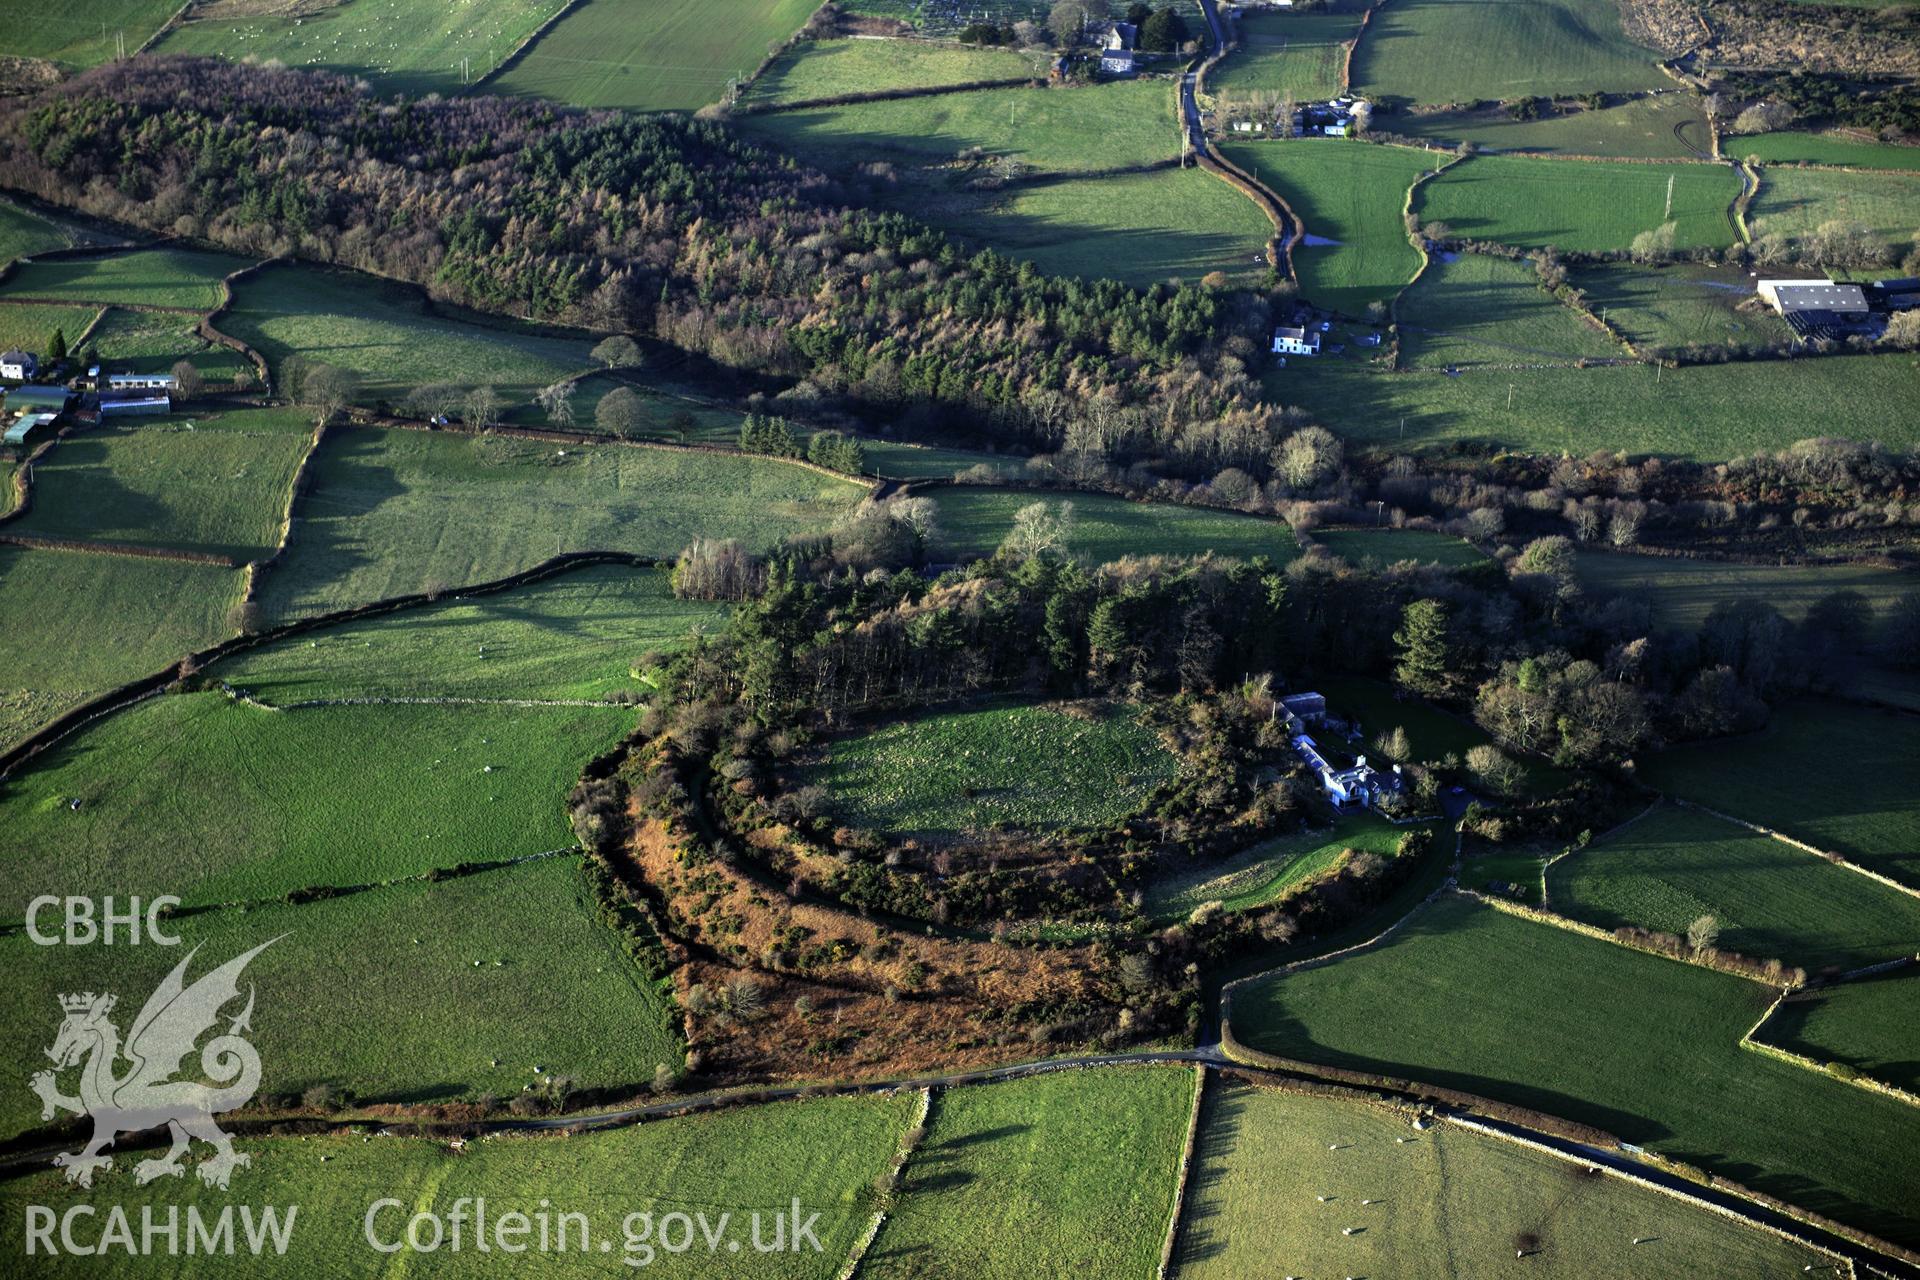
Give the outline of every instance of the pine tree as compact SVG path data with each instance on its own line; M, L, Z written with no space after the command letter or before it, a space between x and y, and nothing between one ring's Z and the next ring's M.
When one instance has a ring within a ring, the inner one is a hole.
M1425 696L1434 696L1443 692L1448 685L1450 663L1447 636L1447 615L1444 605L1435 599L1414 600L1405 607L1401 626L1392 637L1400 652L1394 673L1395 683L1407 690Z
M61 361L66 356L68 347L63 328L56 327L49 341L46 354L50 363Z

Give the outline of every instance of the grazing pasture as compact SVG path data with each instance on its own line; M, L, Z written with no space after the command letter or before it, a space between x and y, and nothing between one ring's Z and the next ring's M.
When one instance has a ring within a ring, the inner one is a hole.
M751 75L766 58L770 47L794 35L817 6L810 0L587 0L564 17L488 87L495 93L527 96L588 107L616 107L646 111L691 110L720 101L730 81Z
M1402 363L1411 368L1429 370L1553 362L1626 358L1625 349L1610 336L1540 287L1533 265L1481 254L1460 254L1450 261L1436 258L1402 297L1398 313L1402 329Z
M1396 0L1376 13L1356 51L1353 72L1356 89L1369 98L1389 97L1426 103L1451 103L1602 91L1619 92L1672 87L1656 66L1657 54L1632 43L1622 30L1618 8L1607 0L1494 0L1478 4L1464 0Z
M1781 1005L1756 1038L1825 1063L1840 1063L1875 1079L1920 1094L1920 972L1910 967L1817 990Z
M1316 828L1264 841L1226 859L1170 873L1153 881L1146 890L1143 910L1151 917L1171 924L1207 902L1218 902L1227 910L1245 910L1276 901L1331 867L1347 848L1393 857L1405 830L1367 812L1337 815L1331 828Z
M1653 625L1680 630L1697 630L1715 608L1747 601L1763 601L1797 623L1819 599L1839 591L1854 591L1865 597L1876 612L1883 614L1902 596L1920 587L1917 576L1884 566L1861 564L1805 565L1756 565L1582 549L1576 561L1577 579L1589 592L1628 595L1649 607Z
M1138 811L1154 788L1174 776L1175 759L1135 708L1122 704L1087 708L1040 705L1004 705L904 719L830 742L826 760L806 771L810 780L826 787L839 814L851 824L893 834L948 834L997 826L1024 829L1104 826Z
M280 264L239 282L233 308L220 319L222 330L250 344L267 359L278 384L289 357L340 366L361 375L361 400L401 400L410 388L427 382L493 386L505 404L528 400L537 389L593 367L588 337L559 337L507 320L453 316L427 302L418 291L354 273ZM591 420L591 406L581 406L583 419Z
M368 1206L388 1196L409 1207L381 1214L374 1225L383 1244L402 1237L413 1206L434 1205L443 1216L458 1201L487 1197L490 1226L509 1210L534 1216L547 1199L556 1230L561 1213L585 1214L590 1230L571 1229L568 1248L539 1254L540 1274L566 1280L628 1272L665 1274L680 1280L736 1280L746 1269L769 1280L832 1280L872 1220L871 1182L888 1168L914 1104L911 1094L802 1100L721 1110L564 1138L502 1136L471 1140L456 1154L444 1140L356 1135L248 1138L250 1201L301 1208L288 1250L253 1258L245 1249L195 1256L194 1275L212 1280L283 1280L363 1272L372 1253L365 1237ZM232 1203L232 1193L211 1189L192 1177L137 1187L129 1171L116 1168L108 1185L136 1223L148 1203L164 1223L168 1207L190 1206L211 1223ZM27 1203L64 1207L90 1194L67 1185L58 1170L44 1168L0 1184L0 1204L10 1223L19 1221ZM775 1214L786 1215L794 1199L819 1216L813 1230L821 1246L750 1253L753 1215L759 1215L763 1243L773 1241ZM97 1257L51 1260L44 1270L114 1280L152 1274L146 1260L115 1251ZM464 1250L433 1253L433 1274L458 1280L501 1275L500 1254L478 1252L469 1229ZM713 1250L701 1238L685 1254L662 1251L656 1226L675 1213L701 1213L722 1238ZM647 1214L648 1236L629 1243L622 1232L632 1214ZM727 1236L740 1241L742 1254L726 1250Z
M1072 492L1054 493L1007 489L958 487L931 492L938 506L937 555L958 563L991 556L1011 531L1016 511L1032 503L1043 502L1055 512L1064 501L1073 507L1066 550L1070 555L1098 564L1136 555L1196 556L1207 552L1242 558L1264 555L1281 564L1297 555L1297 543L1285 522L1213 509L1131 501L1108 495Z
M1043 1275L1150 1276L1158 1260L1175 1195L1176 1170L1193 1100L1194 1076L1180 1068L1128 1068L1057 1073L1023 1080L942 1092L935 1098L928 1134L907 1166L899 1200L859 1269L864 1277L986 1280Z
M746 105L805 102L843 95L912 88L930 88L988 81L1047 77L1048 55L1043 51L1027 51L911 40L831 39L800 42L776 59L742 97Z
M170 371L178 360L189 360L209 386L232 383L237 375L250 384L256 379L252 363L235 351L210 344L199 336L191 319L177 314L134 311L110 306L90 337L89 344L111 372L161 373Z
M439 881L411 881L315 902L189 913L167 927L182 939L181 947L38 948L22 935L0 940L12 977L0 1002L10 1026L34 1029L1 1049L5 1067L24 1080L51 1036L58 993L93 988L120 992L124 1031L148 991L194 947L200 947L187 980L262 943L274 940L245 971L258 996L252 1038L263 1060L262 1092L296 1095L323 1083L367 1103L446 1101L490 1093L507 1101L538 1078L534 1065L587 1086L642 1087L660 1062L679 1069L683 1053L663 989L640 970L617 935L604 925L576 853ZM25 1090L14 1090L0 1113L0 1131L11 1135L38 1123L39 1101Z
M862 499L863 486L772 459L612 445L567 447L500 436L480 437L418 431L346 430L330 436L315 459L313 488L299 505L300 521L287 556L266 578L262 599L269 617L284 619L436 587L447 588L501 578L569 550L614 550L672 558L696 537L737 537L757 551L795 534L823 531Z
M1315 529L1311 536L1315 543L1356 565L1372 561L1385 566L1410 560L1424 564L1455 568L1471 566L1487 562L1487 556L1467 540L1455 536L1417 529L1392 529L1347 528L1343 529Z
M1556 911L1610 929L1632 925L1684 936L1691 921L1709 914L1719 923L1719 947L1759 959L1774 959L1815 972L1831 968L1845 970L1920 951L1920 902L1801 850L1704 813L1667 804L1586 849L1556 862L1546 875L1549 900Z
M172 561L0 547L0 634L6 637L7 660L0 672L0 746L10 745L34 728L87 698L162 668L230 633L227 613L240 594L240 573L220 567Z
M597 372L570 381L567 396L574 417L567 430L610 436L594 419L599 400L618 387L628 387L641 397L642 419L635 438L675 444L737 444L742 418L740 411L718 405L669 376L623 370L619 373ZM544 427L557 425L539 402L530 399L501 410L500 420L508 424Z
M1532 1235L1535 1244L1519 1271L1584 1280L1681 1280L1702 1275L1795 1275L1809 1262L1825 1266L1825 1256L1616 1177L1588 1173L1586 1167L1446 1124L1415 1131L1406 1112L1223 1081L1203 1102L1202 1129L1187 1205L1187 1229L1176 1254L1177 1274L1190 1280L1264 1280L1276 1276L1415 1276L1431 1274L1438 1259L1480 1260L1475 1271L1500 1272L1493 1259L1512 1258L1516 1240Z
M1755 160L1767 164L1819 164L1873 169L1920 170L1920 147L1868 141L1845 136L1802 132L1780 132L1727 138L1722 143L1722 153L1732 157Z
M1762 170L1759 191L1749 209L1749 219L1756 238L1781 235L1796 238L1809 237L1829 222L1859 225L1888 243L1894 259L1912 247L1916 234L1920 234L1920 174L1867 172L1770 166Z
M1291 96L1297 100L1327 99L1341 92L1346 48L1358 30L1365 7L1357 5L1333 12L1289 13L1279 12L1253 13L1239 19L1240 46L1207 75L1207 87L1215 93L1235 94L1262 90Z
M1575 268L1570 283L1584 291L1588 308L1603 315L1643 352L1690 347L1752 349L1793 338L1789 326L1768 308L1755 304L1752 283L1742 268L1679 264L1659 266L1623 263L1595 263Z
M210 311L222 301L222 278L247 265L249 260L223 253L173 248L131 250L107 256L22 263L0 289L0 298L17 297L102 305L128 304Z
M246 706L214 692L158 697L96 723L65 741L4 784L0 807L10 839L0 862L19 894L3 920L17 922L34 893L176 895L187 905L262 901L314 886L352 886L417 875L467 862L513 858L574 845L563 803L583 764L631 728L632 714L621 709L484 705L345 705L281 712Z
M75 230L16 203L0 198L0 264L24 256L72 246L80 242Z
M1599 449L1719 461L1766 449L1783 449L1815 430L1820 434L1875 440L1895 449L1920 444L1920 365L1909 355L1895 354L1707 365L1662 370L1641 365L1580 369L1562 367L1472 371L1453 378L1439 372L1388 374L1352 360L1297 361L1266 376L1267 399L1300 407L1353 444L1420 449L1470 439L1540 453L1587 453Z
M260 409L201 416L125 419L66 438L35 468L33 508L12 527L21 532L40 536L134 544L225 555L241 561L264 558L277 545L294 473L309 444L312 425L306 415L294 410Z
M951 478L958 473L979 465L1001 468L1017 468L1025 462L1023 457L870 438L862 438L867 471L890 478L911 479Z
M1628 98L1597 108L1572 105L1529 120L1516 119L1503 107L1491 105L1480 108L1403 113L1392 117L1390 128L1394 133L1450 144L1466 141L1488 151L1557 153L1575 156L1625 157L1639 159L1686 159L1709 153L1709 126L1699 97L1689 92L1666 92Z
M18 56L47 59L70 69L81 69L114 59L124 41L125 52L131 54L163 25L180 6L173 0L5 0L0 9L8 34L8 53Z
M1331 965L1249 983L1234 992L1231 1017L1234 1034L1257 1049L1331 1065L1423 1080L1596 1125L1627 1141L1733 1176L1741 1182L1901 1243L1920 1241L1920 1168L1906 1155L1920 1145L1920 1110L1740 1048L1737 1042L1774 996L1762 985L1500 913L1452 895L1423 908L1384 944Z
M19 350L44 357L56 329L63 334L70 347L93 321L98 307L27 303L23 304L0 304L0 349Z
M1912 778L1914 760L1920 760L1920 715L1807 698L1777 707L1767 728L1758 733L1671 749L1640 759L1640 777L1654 787L1748 821L1770 826L1816 847L1838 853L1911 886L1920 887L1920 795L1895 780Z
M244 652L215 666L213 674L273 706L321 698L438 697L550 699L600 699L626 690L649 691L635 672L644 654L677 650L696 627L714 633L724 627L728 606L675 598L664 569L592 566L499 594L457 598L304 634Z
M1409 241L1400 213L1409 187L1421 174L1440 165L1445 158L1417 149L1324 140L1298 140L1223 146L1222 151L1231 160L1279 193L1304 222L1308 240L1294 249L1293 259L1305 299L1352 316L1362 314L1370 302L1390 300L1419 270L1420 256Z
M1444 222L1456 237L1496 241L1528 248L1548 246L1583 252L1626 250L1638 235L1674 223L1674 248L1724 247L1737 240L1729 210L1741 187L1730 166L1706 164L1642 164L1481 154L1453 167L1418 192L1415 206L1425 223Z

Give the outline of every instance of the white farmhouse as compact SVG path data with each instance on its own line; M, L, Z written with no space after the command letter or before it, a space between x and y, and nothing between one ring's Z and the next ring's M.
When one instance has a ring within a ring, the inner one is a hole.
M1280 326L1274 330L1272 353L1278 355L1292 354L1314 356L1319 355L1321 335L1318 330L1305 327Z

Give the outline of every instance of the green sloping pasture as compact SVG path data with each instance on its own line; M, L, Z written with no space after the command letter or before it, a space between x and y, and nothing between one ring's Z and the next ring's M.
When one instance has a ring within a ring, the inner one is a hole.
M1768 308L1738 305L1753 298L1750 280L1741 268L1720 268L1691 264L1649 265L1625 263L1596 263L1575 268L1571 283L1585 292L1588 308L1604 316L1642 350L1696 345L1734 349L1757 348L1793 337L1790 327Z
M903 168L946 166L972 147L996 157L1010 157L1041 173L1082 173L1135 167L1177 159L1180 143L1173 110L1173 88L1164 82L1142 80L1064 88L1007 88L741 116L735 123L740 130L814 164L843 169L885 160ZM946 184L943 176L906 174L902 180Z
M4 199L0 199L0 264L31 254L69 247L79 241L74 231L34 211Z
M269 617L288 618L428 589L489 581L528 568L567 550L613 550L671 558L697 537L734 538L761 550L790 535L823 531L862 499L863 486L772 459L611 445L558 448L545 442L412 431L347 430L330 436L315 459L313 489L299 502L299 521L288 553L266 578L262 599Z
M1281 564L1298 553L1292 531L1284 522L1213 509L1128 501L1108 495L987 488L959 487L931 492L938 506L936 553L946 559L964 561L991 556L1011 530L1016 511L1036 501L1056 510L1064 502L1072 505L1072 520L1067 552L1096 564L1145 555L1197 556L1208 552L1248 559L1262 554Z
M1897 254L1913 246L1916 235L1920 235L1920 174L1877 173L1775 166L1762 170L1760 188L1747 215L1756 237L1782 234L1796 238L1809 236L1824 224L1835 221L1863 226L1887 242Z
M1278 192L1302 220L1313 241L1295 246L1292 257L1304 297L1316 304L1351 315L1361 314L1369 302L1388 300L1416 275L1421 258L1408 239L1401 213L1409 187L1423 173L1438 166L1444 158L1416 149L1327 140L1302 140L1222 146L1225 156Z
M1834 591L1854 591L1865 597L1876 612L1884 614L1899 598L1920 588L1920 576L1887 567L1867 564L1800 565L1760 565L1640 555L1583 549L1576 560L1577 577L1588 591L1625 594L1648 604L1655 626L1696 631L1715 607L1756 600L1770 604L1791 621L1799 621L1813 604Z
M47 59L74 69L90 67L116 57L123 36L125 53L132 54L170 18L180 5L173 0L0 0L0 24L7 32L7 52L14 55Z
M429 306L417 291L357 274L290 265L271 267L238 283L233 308L220 319L223 331L252 345L267 359L277 382L289 356L351 369L362 377L362 400L401 399L411 387L424 383L491 384L506 402L529 399L537 389L592 367L589 338L552 336L507 320L479 324Z
M750 75L766 58L770 47L792 37L817 6L810 0L586 0L541 37L522 58L488 86L495 93L535 97L589 107L614 107L644 110L691 110L720 100L732 79Z
M625 690L646 691L634 673L644 654L679 649L695 627L715 633L725 625L727 606L675 598L664 569L593 566L502 593L439 602L300 635L242 653L214 667L211 673L269 704L283 705L311 699L432 696L482 698L597 699Z
M894 834L947 834L999 825L1020 829L1096 827L1118 822L1139 809L1156 786L1173 778L1176 761L1132 706L1109 706L1083 717L1046 705L1009 705L905 719L831 742L827 759L808 773L831 793L837 812L854 825Z
M1699 97L1689 92L1665 92L1618 101L1597 109L1576 106L1530 120L1517 120L1503 107L1401 113L1381 122L1395 133L1450 144L1467 141L1485 150L1559 153L1577 156L1626 157L1640 159L1686 159L1709 152L1709 126Z
M452 3L421 4L416 0L356 0L291 14L269 13L193 18L172 30L157 48L162 53L279 60L291 66L321 68L365 77L384 94L458 93L463 86L462 63L466 59L471 80L491 70L564 5L564 0L456 0Z
M273 939L245 973L258 998L250 1036L262 1056L262 1092L297 1095L315 1084L330 1084L361 1101L438 1101L492 1094L508 1099L536 1080L534 1065L587 1086L642 1087L660 1062L677 1068L683 1059L664 992L638 968L618 936L603 924L577 855L566 855L434 882L412 881L302 905L190 913L166 925L181 946L39 947L20 934L0 941L10 978L0 1006L21 1034L8 1038L4 1066L22 1079L45 1063L38 1050L51 1040L61 991L116 990L124 1031L148 990L197 946L187 980ZM0 1114L0 1130L10 1135L38 1124L39 1100L23 1089L11 1091Z
M1909 1245L1920 1239L1920 1167L1909 1156L1920 1144L1920 1110L1738 1047L1740 1038L1774 998L1771 988L1506 915L1455 895L1423 908L1382 945L1323 967L1254 982L1235 991L1231 1024L1238 1038L1264 1051L1460 1089L1604 1128L1619 1138L1724 1174L1790 1202Z
M1724 247L1737 240L1728 210L1741 189L1731 166L1706 164L1652 164L1483 155L1454 166L1419 191L1415 206L1425 223L1445 222L1458 237L1496 241L1527 248L1548 246L1583 252L1626 250L1638 234L1659 229L1666 220L1676 224L1675 248ZM1670 179L1672 183L1671 215L1667 203Z
M753 83L742 99L747 104L803 102L838 96L908 88L926 88L1046 76L1048 54L915 40L828 39L800 42L773 62Z
M247 265L249 260L223 253L173 248L129 250L111 255L24 263L0 288L0 297L33 298L97 304L129 304L211 311L222 301L222 278Z
M0 303L0 350L21 350L44 358L56 329L63 334L70 348L93 320L99 309L91 306L26 303L18 304Z
M1290 95L1299 100L1322 99L1337 95L1342 89L1341 78L1346 48L1360 26L1361 10L1307 13L1254 13L1239 19L1240 46L1207 75L1207 88L1213 92L1231 94L1264 91Z
M1745 820L1769 826L1815 846L1838 853L1911 886L1920 887L1920 793L1901 781L1913 778L1913 762L1920 758L1920 716L1829 701L1800 700L1776 708L1768 727L1759 733L1672 749L1640 759L1640 775L1649 785Z
M1733 157L1775 164L1816 164L1878 169L1920 170L1920 147L1868 141L1842 136L1790 131L1728 138L1722 142L1723 154Z
M1464 103L1476 100L1665 88L1672 84L1655 65L1658 55L1629 41L1623 31L1617 6L1606 0L1396 0L1376 13L1355 53L1353 72L1356 88L1367 97L1389 96L1425 103Z
M869 438L862 439L867 470L876 475L906 479L948 478L979 465L1014 468L1021 465L1025 459L983 452Z
M1386 566L1411 559L1423 564L1454 568L1471 566L1487 561L1486 555L1465 539L1420 529L1351 529L1315 529L1313 541L1357 566L1370 560Z
M1498 1273L1507 1269L1586 1280L1683 1280L1704 1275L1791 1275L1810 1262L1824 1270L1826 1256L1617 1177L1588 1174L1584 1166L1444 1124L1415 1132L1406 1112L1225 1082L1208 1094L1187 1206L1188 1227L1176 1254L1179 1275L1197 1280L1267 1280L1274 1276L1407 1276ZM1513 1261L1516 1238L1532 1235L1538 1242L1522 1263ZM1435 1271L1444 1259L1461 1270Z
M1664 370L1637 365L1581 369L1562 367L1434 373L1387 373L1354 360L1297 361L1266 376L1268 400L1300 407L1354 444L1421 450L1461 440L1492 442L1528 452L1585 454L1597 449L1721 461L1823 434L1879 442L1896 449L1920 444L1920 368L1908 354L1893 353L1803 360L1712 364Z
M162 668L230 633L227 614L240 595L240 573L225 568L172 561L0 547L0 636L5 636L6 662L0 665L0 745L10 745L34 728L85 699Z
M1142 1277L1153 1275L1172 1210L1178 1161L1190 1113L1195 1078L1183 1068L1134 1068L1070 1072L941 1093L935 1100L928 1134L907 1166L901 1197L859 1268L865 1277L973 1280L1039 1276Z
M1911 967L1827 987L1782 1004L1756 1038L1825 1063L1838 1062L1885 1083L1920 1094L1920 974Z
M312 423L297 411L269 409L230 412L208 417L176 415L160 419L124 420L66 438L35 468L33 507L13 528L27 534L169 548L225 555L241 561L264 558L277 545L295 471L308 448Z
M450 1280L497 1276L515 1267L498 1250L479 1252L469 1223L462 1250L385 1256L368 1247L365 1219L373 1202L390 1197L404 1206L375 1219L376 1238L385 1244L403 1236L409 1215L420 1206L446 1216L458 1201L485 1196L492 1221L509 1212L547 1214L558 1246L560 1213L584 1214L590 1230L572 1230L566 1246L513 1262L537 1261L539 1274L563 1280L619 1274L664 1275L679 1280L832 1280L872 1220L870 1183L889 1167L914 1101L910 1094L806 1100L728 1109L569 1137L497 1137L470 1141L457 1153L444 1140L352 1135L247 1139L249 1202L301 1208L287 1253L253 1257L244 1249L194 1257L194 1275L212 1280L280 1280L365 1274L370 1265L411 1262ZM232 1205L235 1193L206 1188L197 1178L163 1179L144 1188L118 1168L108 1186L139 1226L142 1205L153 1205L162 1221L170 1207L195 1208L210 1221ZM90 1197L48 1168L0 1184L9 1229L33 1203L57 1208ZM113 1251L99 1257L36 1259L39 1274L114 1280L153 1274L152 1262ZM797 1198L819 1242L769 1253L752 1250L753 1216L759 1215L762 1242L773 1243L776 1215L786 1215ZM704 1213L719 1242L712 1250L696 1230L691 1250L680 1254L658 1248L663 1221L678 1246L678 1222L665 1222L672 1213ZM648 1215L649 1234L630 1243L623 1228L641 1232L636 1214ZM539 1237L531 1233L506 1241L531 1247Z
M565 429L599 435L612 435L598 424L595 417L597 406L605 396L618 387L630 388L641 397L642 418L634 438L668 443L736 445L743 417L740 411L708 400L695 389L679 383L670 376L651 373L640 375L624 370L618 373L598 372L579 377L568 384L568 398L574 417ZM543 427L560 426L537 402L530 399L502 410L498 419L507 424ZM673 420L682 412L692 419L691 429L683 436Z
M157 373L170 371L176 362L185 359L193 364L209 387L219 384L231 385L237 374L245 378L245 385L251 385L255 376L252 363L240 354L225 347L213 346L198 336L193 320L177 314L143 312L110 306L88 340L90 346L111 372Z
M1 864L19 893L5 919L17 921L34 893L175 895L188 905L261 901L313 886L351 886L422 874L433 869L545 852L575 843L562 806L583 765L631 728L632 714L619 709L485 705L343 705L276 713L205 693L158 697L99 722L67 740L6 783L0 806L10 838Z
M1627 357L1623 346L1540 287L1533 265L1483 254L1460 254L1451 261L1434 260L1402 298L1398 312L1402 335L1402 362L1409 367L1428 370L1479 365L1495 366Z
M1692 919L1709 914L1719 923L1719 947L1759 959L1775 959L1816 972L1828 968L1845 970L1920 951L1920 901L1801 850L1701 812L1666 805L1584 850L1556 862L1547 873L1548 897L1555 911L1611 929L1629 924L1684 936Z
M1312 829L1263 841L1228 859L1158 877L1146 888L1144 910L1150 917L1167 922L1182 918L1203 904L1215 900L1228 910L1248 909L1276 901L1331 866L1347 848L1393 856L1405 830L1369 813L1339 814L1330 829Z

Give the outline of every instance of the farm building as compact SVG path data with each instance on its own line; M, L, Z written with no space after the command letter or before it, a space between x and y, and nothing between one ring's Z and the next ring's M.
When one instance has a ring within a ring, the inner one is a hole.
M0 436L0 441L8 445L18 445L24 442L32 431L55 421L57 417L55 413L41 412L28 412L22 414L10 424Z
M170 412L172 407L170 399L164 395L100 400L99 411L102 416L123 416L165 414Z
M1278 355L1295 354L1313 356L1319 355L1321 335L1318 330L1306 327L1283 326L1275 328L1271 351Z
M33 354L15 350L0 354L0 378L17 381L24 381L34 376L38 365L37 359Z
M1368 764L1365 756L1359 756L1350 768L1336 769L1325 759L1310 736L1298 733L1292 740L1294 748L1306 763L1317 772L1327 796L1337 809L1355 805L1364 808L1372 808L1382 801L1401 792L1405 786L1397 765L1391 773L1382 773Z
M1867 287L1870 305L1876 304L1881 308L1891 312L1920 309L1920 277L1873 280Z
M1137 36L1136 28L1130 23L1116 22L1103 38L1103 46L1099 66L1101 73L1112 75L1131 75L1135 69L1136 59L1135 48Z
M1284 696L1280 700L1283 709L1289 714L1308 724L1319 724L1325 720L1327 709L1325 696L1317 692L1303 692Z
M153 390L171 392L176 388L177 380L171 373L145 373L107 374L101 389L109 392L148 391Z
M1863 286L1824 279L1761 280L1756 291L1788 324L1801 341L1818 338L1833 339L1872 330L1872 311Z
M5 407L12 412L45 412L57 414L64 411L72 396L64 387L35 385L13 388L5 393Z

